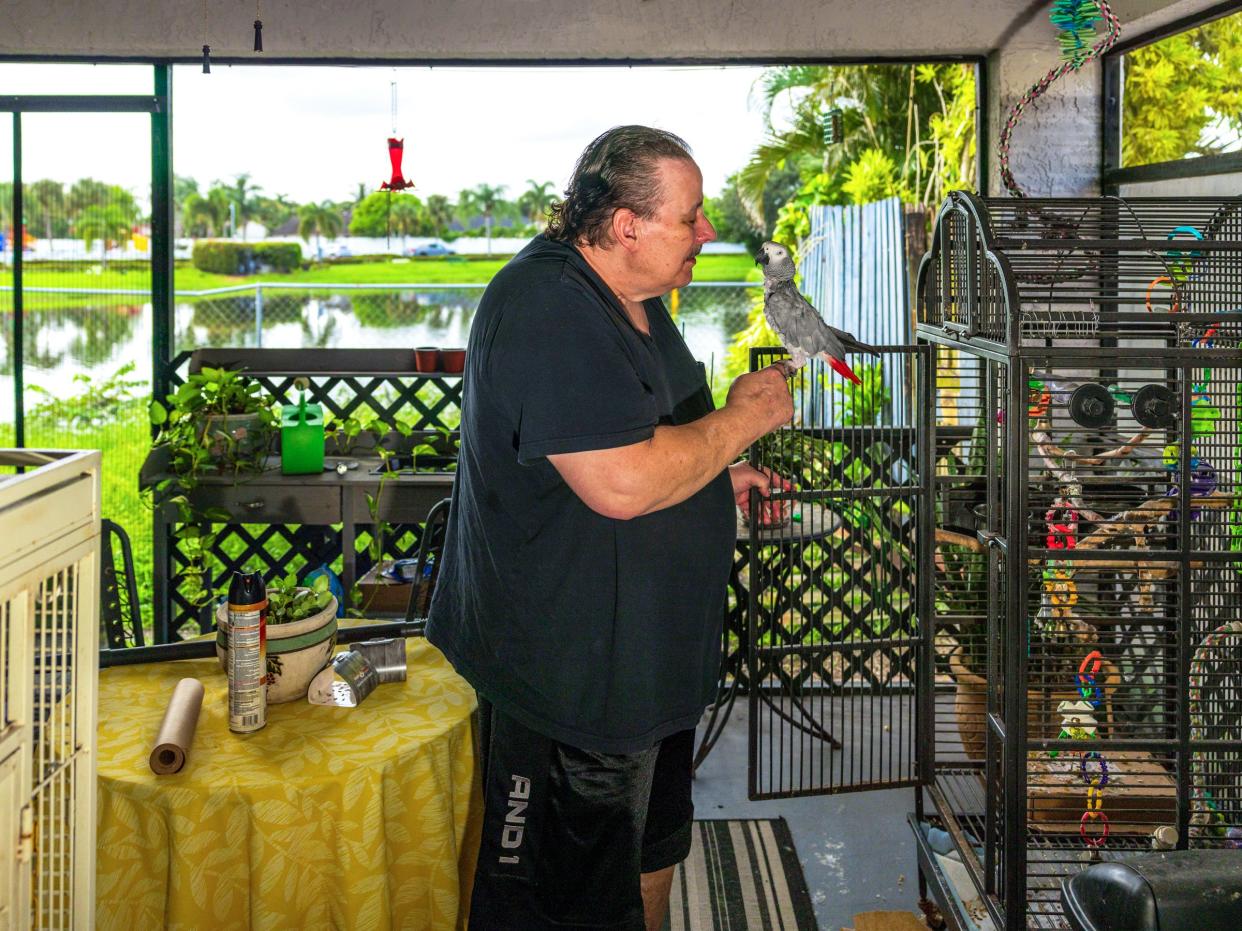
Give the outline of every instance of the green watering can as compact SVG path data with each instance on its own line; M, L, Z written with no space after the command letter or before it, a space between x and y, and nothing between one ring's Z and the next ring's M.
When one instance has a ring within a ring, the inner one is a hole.
M321 404L308 404L303 391L297 404L282 405L281 438L281 462L283 474L316 474L322 472L324 463L325 429Z

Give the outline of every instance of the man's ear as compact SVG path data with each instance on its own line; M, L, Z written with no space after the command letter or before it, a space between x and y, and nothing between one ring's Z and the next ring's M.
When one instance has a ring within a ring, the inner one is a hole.
M614 211L612 218L612 230L614 242L628 251L632 251L637 247L639 219L635 212L627 208L619 208Z

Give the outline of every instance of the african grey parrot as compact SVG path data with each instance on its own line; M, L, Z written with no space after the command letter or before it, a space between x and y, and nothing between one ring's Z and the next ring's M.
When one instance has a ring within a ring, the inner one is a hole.
M794 285L795 265L787 249L779 244L766 241L755 257L756 263L764 265L764 310L768 323L789 351L794 369L802 367L811 356L821 356L838 374L859 385L861 381L844 360L849 351L877 354L873 348L857 340L849 333L826 324L818 312L803 296Z

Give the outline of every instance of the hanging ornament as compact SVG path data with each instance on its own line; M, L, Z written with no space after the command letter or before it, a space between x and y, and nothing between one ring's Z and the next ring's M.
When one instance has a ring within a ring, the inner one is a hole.
M203 33L204 43L202 46L202 74L208 74L211 72L210 65L210 47L207 43L207 1L203 0Z
M820 116L823 144L829 146L843 142L843 114L841 109L833 107L821 110Z
M254 42L253 51L258 52L263 52L262 37L262 31L263 25L261 19L260 7L259 0L256 0L256 17L254 21Z

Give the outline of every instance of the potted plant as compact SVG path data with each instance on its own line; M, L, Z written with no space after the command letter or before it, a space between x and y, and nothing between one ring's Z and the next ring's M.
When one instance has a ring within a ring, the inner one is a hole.
M281 703L300 699L306 695L311 678L331 660L336 644L338 603L329 589L328 575L322 573L308 586L298 585L295 576L291 573L284 578L274 580L267 585L268 604L267 627L267 699L269 703ZM216 650L222 669L227 669L228 634L227 606L222 604L217 607L217 627Z
M178 582L182 596L200 608L211 602L212 594L206 583L206 559L215 541L216 525L230 521L232 515L220 508L197 508L192 496L202 474L231 472L235 475L261 470L278 424L277 414L258 383L236 371L208 368L192 375L162 402L152 401L149 418L156 430L150 462L159 462L158 477L144 474L142 480L153 507L176 507L179 527L177 532L184 559Z
M168 444L179 457L193 459L186 464L201 472L206 466L214 465L217 471L237 471L260 467L262 458L270 451L279 422L271 400L263 392L260 384L237 370L204 367L200 372L192 374L163 403L153 402L151 409L152 422L159 430L155 445Z

